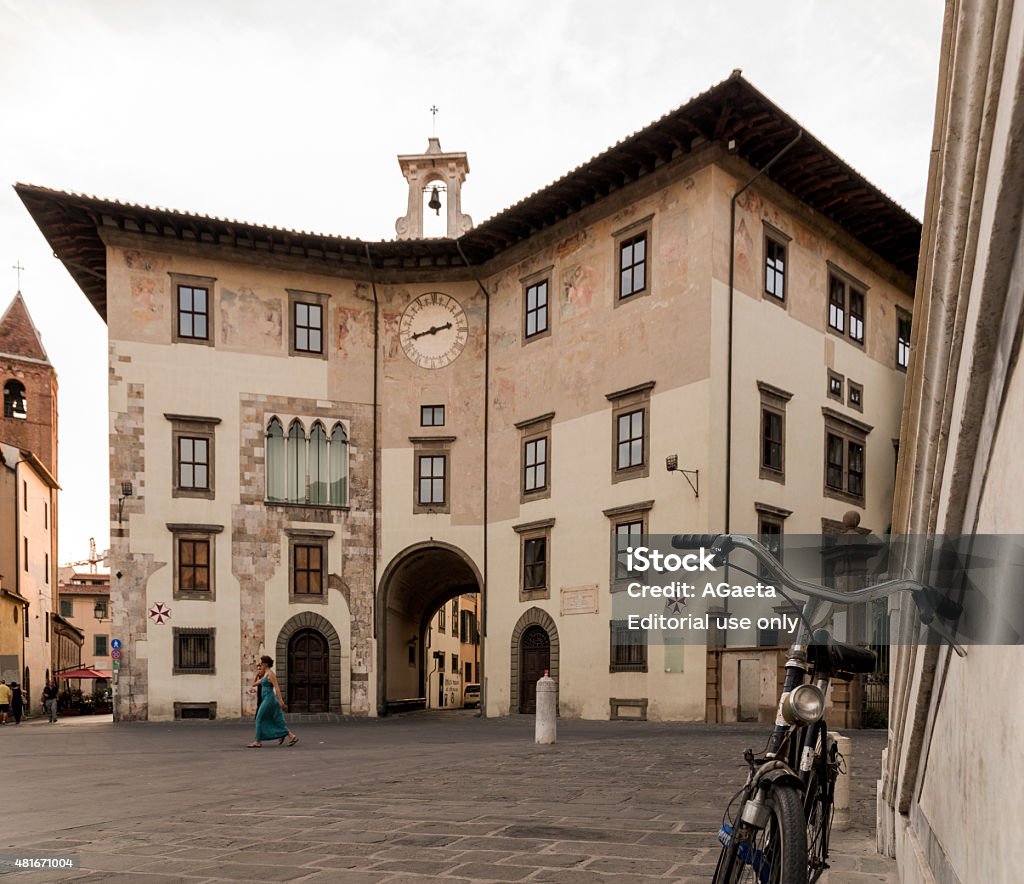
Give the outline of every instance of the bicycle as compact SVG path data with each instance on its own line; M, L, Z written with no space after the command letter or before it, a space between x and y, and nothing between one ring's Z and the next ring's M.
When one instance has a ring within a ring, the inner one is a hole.
M765 546L745 535L676 535L671 539L674 549L710 549L717 568L727 566L756 578L771 581L786 599L785 588L806 596L793 643L788 652L785 678L775 726L761 758L748 749L743 754L749 769L746 783L734 796L726 810L718 836L722 848L713 879L714 884L813 884L829 867L828 861L836 779L843 770L843 760L824 720L825 697L832 678L848 679L875 669L875 652L836 641L826 629L813 629L822 602L845 604L874 601L901 591L910 591L919 609L921 621L953 645L959 655L964 653L947 627L934 619L937 614L953 619L959 616L959 607L918 581L907 579L891 580L849 592L841 592L797 579L788 573ZM752 554L759 566L757 573L730 561L730 554L738 550Z

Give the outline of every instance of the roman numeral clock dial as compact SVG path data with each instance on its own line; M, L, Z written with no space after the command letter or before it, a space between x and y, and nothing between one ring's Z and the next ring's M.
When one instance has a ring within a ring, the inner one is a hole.
M401 318L399 329L400 342L407 357L415 364L426 369L438 369L450 364L462 353L468 338L468 322L465 312L457 300L441 292L429 292L419 296L408 305Z

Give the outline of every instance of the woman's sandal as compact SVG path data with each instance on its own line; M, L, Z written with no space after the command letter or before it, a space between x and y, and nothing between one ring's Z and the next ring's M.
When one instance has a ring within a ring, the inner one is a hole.
M279 745L281 745L283 744L285 740L287 735L283 736L278 740Z
M247 744L247 748L262 748L262 743L256 742L252 742L254 743Z
M294 736L288 741L287 746L289 747L293 746L298 743L299 739L298 736Z

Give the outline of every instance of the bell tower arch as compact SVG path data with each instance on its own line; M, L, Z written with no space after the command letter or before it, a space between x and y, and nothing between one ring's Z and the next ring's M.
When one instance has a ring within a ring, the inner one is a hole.
M399 240L423 238L424 224L423 194L429 189L437 188L437 198L445 212L447 238L456 238L472 228L472 219L461 211L461 185L469 172L467 154L463 152L453 153L442 151L438 137L429 137L426 153L398 156L400 167L409 187L407 214L396 221L396 230Z

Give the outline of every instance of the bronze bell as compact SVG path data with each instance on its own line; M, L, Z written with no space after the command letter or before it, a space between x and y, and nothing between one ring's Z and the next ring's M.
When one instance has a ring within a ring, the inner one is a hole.
M439 215L439 211L441 207L441 203L439 197L439 192L436 184L432 189L430 199L428 203L428 207L434 210L435 214Z

